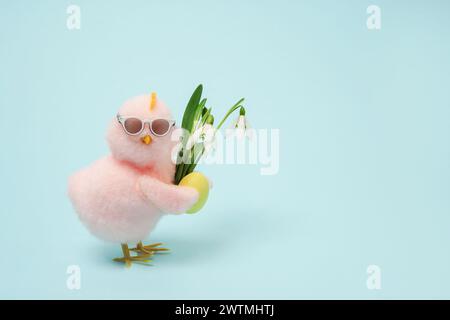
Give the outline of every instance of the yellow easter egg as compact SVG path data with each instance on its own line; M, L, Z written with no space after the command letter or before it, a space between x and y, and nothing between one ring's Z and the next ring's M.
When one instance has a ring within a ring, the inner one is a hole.
M197 202L188 210L185 212L191 214L199 211L203 207L206 202L208 198L209 192L209 182L207 178L203 174L199 172L192 172L184 177L178 185L183 186L191 187L195 189L199 192L199 198Z

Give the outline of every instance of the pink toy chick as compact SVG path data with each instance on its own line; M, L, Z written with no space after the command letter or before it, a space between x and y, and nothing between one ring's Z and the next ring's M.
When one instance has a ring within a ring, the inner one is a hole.
M195 204L199 196L194 188L178 186L173 184L175 168L171 155L175 142L172 141L171 136L174 125L170 111L163 102L156 98L156 94L144 95L129 99L121 108L116 118L110 123L107 135L107 140L112 154L98 160L88 167L81 170L69 178L68 193L79 218L92 234L104 240L121 244L124 257L113 259L130 266L132 261L147 261L154 252L168 250L157 246L161 244L146 245L142 244L164 213L183 213ZM136 248L128 249L129 242L137 243ZM130 250L137 252L137 256L130 256Z

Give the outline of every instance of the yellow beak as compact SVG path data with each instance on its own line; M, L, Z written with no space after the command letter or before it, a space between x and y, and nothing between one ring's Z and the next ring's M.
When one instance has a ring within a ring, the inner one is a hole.
M152 139L150 135L145 135L145 136L141 138L142 143L147 144L145 145L149 145L152 141Z

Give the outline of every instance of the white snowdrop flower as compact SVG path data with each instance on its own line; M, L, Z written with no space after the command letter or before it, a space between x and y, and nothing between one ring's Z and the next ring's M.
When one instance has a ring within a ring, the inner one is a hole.
M201 139L203 143L205 150L205 154L207 154L214 149L216 140L215 133L216 135L216 129L210 124L206 124L202 129Z
M245 114L243 115L241 114L233 123L231 129L234 129L232 130L227 130L228 135L229 134L234 135L241 139L245 137L251 139L253 135L253 130L250 130L251 128L250 124L245 116Z

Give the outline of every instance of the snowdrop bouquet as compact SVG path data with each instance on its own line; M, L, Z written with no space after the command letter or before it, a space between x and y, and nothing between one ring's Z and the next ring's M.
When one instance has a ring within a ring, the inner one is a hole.
M203 86L200 84L193 93L185 109L181 126L183 130L177 156L175 179L175 184L190 186L196 188L200 194L200 199L188 213L193 213L199 211L206 201L208 194L209 184L206 178L200 173L194 171L200 159L210 151L214 145L214 138L216 133L222 126L231 114L239 109L239 116L232 126L237 130L237 135L244 135L249 126L245 115L246 111L242 104L245 98L242 98L231 107L218 124L214 126L215 119L212 113L212 108L207 108L207 99L202 97Z

